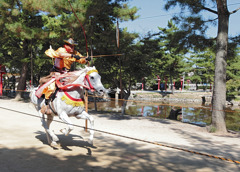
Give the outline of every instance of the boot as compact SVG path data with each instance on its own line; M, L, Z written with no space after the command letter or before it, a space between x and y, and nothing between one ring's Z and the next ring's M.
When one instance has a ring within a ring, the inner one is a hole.
M48 105L49 103L49 99L45 99L45 105Z

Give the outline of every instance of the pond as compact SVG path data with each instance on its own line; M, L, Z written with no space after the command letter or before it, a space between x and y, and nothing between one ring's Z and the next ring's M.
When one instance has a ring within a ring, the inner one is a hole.
M181 104L161 102L147 102L128 101L126 109L126 114L128 115L140 117L146 117L148 116L156 118L164 119L168 118L172 109L179 109L179 115L177 116L177 120L186 123L190 123L196 125L205 126L211 124L211 108L209 105L193 104L192 103L186 104L188 103ZM240 131L240 109L234 109L230 107L226 109L226 120L227 130ZM97 110L100 111L116 112L121 113L121 109L122 101L118 100L120 101L97 102ZM89 109L94 111L95 107L93 102L89 102Z

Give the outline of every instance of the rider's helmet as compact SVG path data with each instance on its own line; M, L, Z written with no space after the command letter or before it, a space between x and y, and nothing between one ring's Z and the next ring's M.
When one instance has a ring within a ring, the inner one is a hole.
M64 40L64 42L70 45L78 45L77 41L76 43L72 38L67 39L69 40Z

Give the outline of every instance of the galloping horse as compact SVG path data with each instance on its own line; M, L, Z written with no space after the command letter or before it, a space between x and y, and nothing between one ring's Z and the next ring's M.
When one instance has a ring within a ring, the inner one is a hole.
M42 125L45 129L47 137L48 143L52 146L56 146L59 139L50 128L50 125L53 120L54 115L58 115L60 119L68 125L68 127L60 130L60 131L67 136L73 129L73 124L69 117L75 117L78 119L82 118L88 120L90 124L90 132L89 143L93 145L93 140L94 130L93 132L94 121L93 117L88 114L84 109L84 93L85 89L89 89L96 92L100 96L104 95L105 89L101 82L101 77L95 67L86 67L80 70L61 75L57 79L57 76L55 80L59 88L57 92L56 97L53 101L48 104L52 110L50 114L45 112L45 115L47 115L47 122L45 119L44 115L41 111L41 107L45 105L45 99L41 97L39 99L35 94L36 90L32 89L30 96L32 102L35 106L41 118ZM73 81L65 85L60 82L65 77Z

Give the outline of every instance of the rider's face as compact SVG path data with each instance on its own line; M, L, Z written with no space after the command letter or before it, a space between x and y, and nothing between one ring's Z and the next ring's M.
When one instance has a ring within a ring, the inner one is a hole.
M67 48L69 53L73 53L74 51L74 45L67 44L66 47Z

